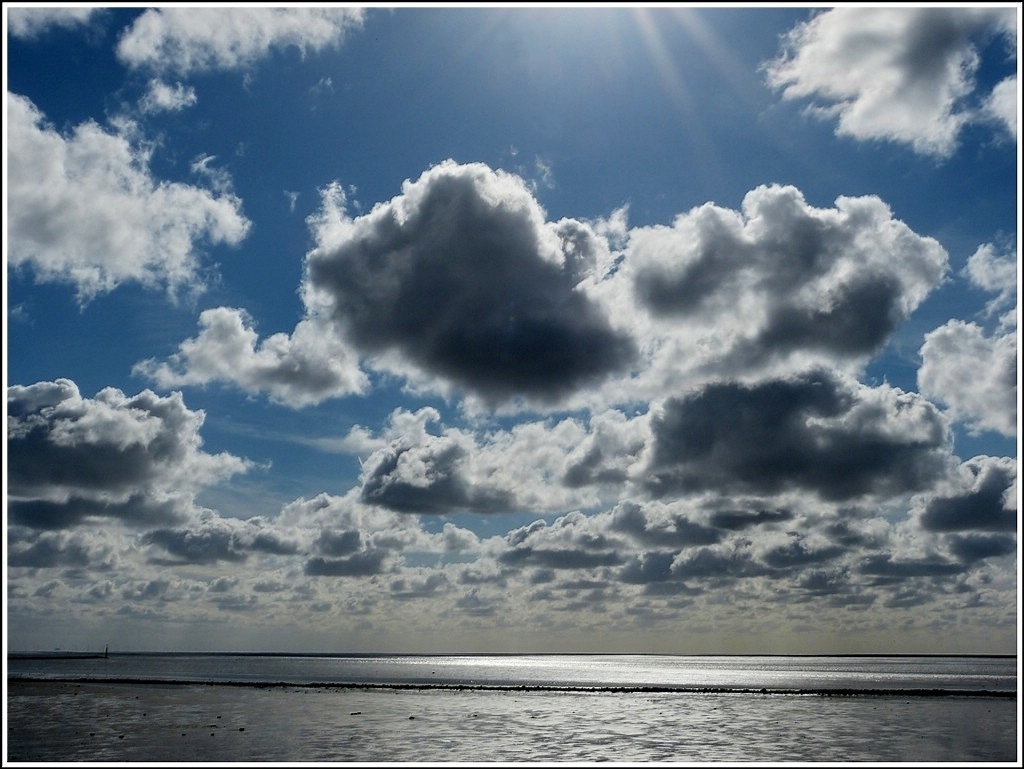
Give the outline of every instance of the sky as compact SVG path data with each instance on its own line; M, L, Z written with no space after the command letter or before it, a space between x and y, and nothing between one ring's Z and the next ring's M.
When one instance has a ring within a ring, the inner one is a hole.
M1015 653L1018 647L1018 549L1019 5L865 6L301 6L20 7L5 3L5 633L9 650L376 652L385 653Z

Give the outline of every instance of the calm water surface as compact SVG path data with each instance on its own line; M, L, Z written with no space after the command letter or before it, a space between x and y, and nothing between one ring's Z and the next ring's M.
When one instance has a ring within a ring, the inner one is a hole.
M572 688L655 686L683 688L788 689L942 689L981 691L1016 691L1016 658L1003 657L812 657L624 655L424 655L306 656L203 654L112 654L108 659L8 660L8 677L64 679L134 679L180 681L260 682L302 684L367 684L553 686Z

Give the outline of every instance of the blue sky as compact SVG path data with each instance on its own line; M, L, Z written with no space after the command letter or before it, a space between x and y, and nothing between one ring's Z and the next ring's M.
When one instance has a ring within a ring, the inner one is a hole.
M6 591L8 648L438 652L1013 652L1017 647L1017 316L1019 171L1018 5L926 8L554 7L22 8L5 4Z

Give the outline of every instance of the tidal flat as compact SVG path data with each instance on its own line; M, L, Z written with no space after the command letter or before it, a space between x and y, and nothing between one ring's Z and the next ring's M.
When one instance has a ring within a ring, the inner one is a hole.
M306 687L8 680L7 758L8 762L70 761L115 762L181 761L204 762L547 762L906 761L1008 762L1018 760L1016 697L906 697L890 694L835 696L768 693L610 693L575 691L518 691L423 689L362 689L340 686Z

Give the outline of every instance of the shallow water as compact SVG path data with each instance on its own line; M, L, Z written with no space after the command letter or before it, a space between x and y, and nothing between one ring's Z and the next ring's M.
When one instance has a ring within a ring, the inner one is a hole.
M729 761L1012 761L1017 759L1017 699L968 696L904 697L888 694L845 696L739 693L622 693L421 689L412 690L311 687L261 687L188 684L171 685L8 681L7 761L238 761L358 762Z
M1016 691L1016 658L996 657L837 657L630 655L422 655L304 656L217 654L113 654L107 659L9 659L8 677L93 680L128 679L207 682L212 681L362 684L556 686L565 688L658 686L685 689L712 688L733 689L851 689L855 690L932 689L967 691Z

